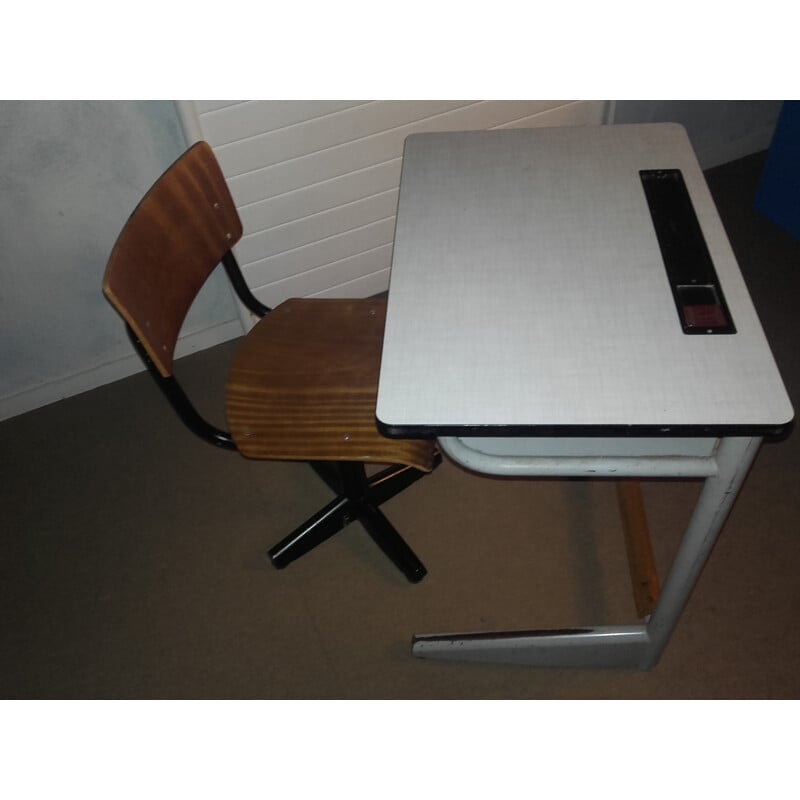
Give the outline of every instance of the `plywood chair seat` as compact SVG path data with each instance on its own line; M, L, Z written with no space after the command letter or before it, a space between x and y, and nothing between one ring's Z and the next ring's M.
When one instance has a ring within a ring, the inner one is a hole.
M375 410L386 303L376 299L289 299L272 310L260 303L249 290L231 249L243 233L238 213L209 144L201 141L187 150L156 182L131 215L112 249L103 282L103 292L124 320L131 340L156 382L183 421L195 433L221 448L238 450L245 458L307 461L335 493L334 499L268 551L274 566L282 568L356 520L412 583L425 576L425 568L378 507L433 469L442 460L433 441L384 438L376 429ZM174 350L186 313L211 272L221 262L240 300L261 318L243 340L233 358L226 386L226 414L229 432L201 418L173 375ZM365 464L390 465L368 476Z
M386 301L381 299L291 299L277 306L253 328L235 354L229 373L226 392L226 411L229 428L239 451L246 457L261 459L288 459L310 461L356 461L381 464L405 464L427 472L433 468L434 450L430 441L389 439L379 433L375 424L375 409Z

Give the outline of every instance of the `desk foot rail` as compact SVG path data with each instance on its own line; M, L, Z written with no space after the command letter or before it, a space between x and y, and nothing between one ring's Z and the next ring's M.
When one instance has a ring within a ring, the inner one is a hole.
M428 634L414 635L412 643L412 654L418 658L552 667L617 668L644 668L648 661L650 641L645 624L626 626L605 626L589 628L455 634Z

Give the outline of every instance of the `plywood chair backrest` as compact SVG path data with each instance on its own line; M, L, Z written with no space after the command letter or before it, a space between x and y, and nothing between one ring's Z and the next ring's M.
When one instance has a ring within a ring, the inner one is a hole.
M163 377L171 376L175 346L180 330L190 306L211 272L242 235L241 221L213 152L207 142L198 142L173 163L151 188L130 216L116 242L108 261L103 282L104 294L133 330Z

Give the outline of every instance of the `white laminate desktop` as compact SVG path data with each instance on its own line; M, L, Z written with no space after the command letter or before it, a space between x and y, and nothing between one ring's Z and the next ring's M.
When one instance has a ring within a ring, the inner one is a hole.
M645 426L670 428L686 426L779 427L791 420L793 412L767 342L699 166L682 126L660 124L416 134L406 139L376 417L388 432L479 427L540 426ZM659 168L681 169L737 330L733 335L685 335L681 328L638 171Z

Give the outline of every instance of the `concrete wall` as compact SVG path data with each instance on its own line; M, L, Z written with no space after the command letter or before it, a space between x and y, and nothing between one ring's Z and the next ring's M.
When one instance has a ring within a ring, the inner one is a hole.
M155 179L186 147L173 102L101 101L8 101L0 102L0 365L0 420L142 369L134 356L119 319L101 294L101 279L112 244L131 211ZM213 276L186 322L180 353L241 334L241 324L227 283L221 273Z

